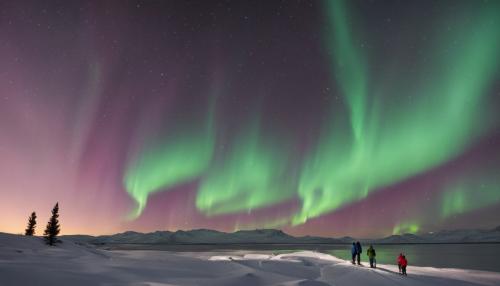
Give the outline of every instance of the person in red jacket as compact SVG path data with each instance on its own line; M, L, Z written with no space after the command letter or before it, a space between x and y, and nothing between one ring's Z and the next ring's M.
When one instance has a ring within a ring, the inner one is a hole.
M406 270L406 268L408 264L408 262L405 256L403 254L401 261L402 276L403 275L407 276L405 275L407 275Z
M399 273L403 272L402 271L402 261L403 257L404 257L402 253L400 253L397 259L398 269L399 267Z

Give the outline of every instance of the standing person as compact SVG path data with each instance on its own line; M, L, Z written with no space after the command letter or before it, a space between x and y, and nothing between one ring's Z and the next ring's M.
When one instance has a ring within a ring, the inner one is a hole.
M369 259L370 267L372 268L376 268L374 261L375 261L376 254L375 250L371 244L367 251L367 255Z
M352 259L352 264L355 264L355 261L357 253L357 248L355 242L353 242L352 245L351 249Z
M402 275L406 275L405 276L407 275L406 270L408 263L408 262L405 256L403 254L401 262Z
M404 257L402 253L400 253L397 259L398 269L399 267L399 273L403 272L402 271L402 261L403 257Z
M357 258L357 264L360 265L361 265L360 261L360 257L362 252L362 248L360 242L358 242L360 241L356 242L356 246Z

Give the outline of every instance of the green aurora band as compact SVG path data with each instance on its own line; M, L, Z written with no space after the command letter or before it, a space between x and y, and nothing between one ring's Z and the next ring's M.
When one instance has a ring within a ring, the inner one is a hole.
M482 208L494 205L500 202L500 193L498 189L498 179L494 179L494 176L488 177L480 176L477 178L467 178L454 183L445 188L447 190L442 193L441 202L441 218L446 219L453 216L462 214Z
M287 175L288 153L283 146L275 145L269 142L264 142L264 136L260 136L258 126L254 123L249 131L243 133L235 142L227 157L219 164L215 163L201 183L196 200L196 207L207 215L215 215L245 211L249 212L253 209L268 206L282 201L294 195L294 186Z
M343 1L328 1L327 14L328 24L335 29L331 40L328 34L327 44L333 55L332 63L334 64L334 74L337 80L340 84L341 90L344 95L350 95L345 97L349 108L352 131L355 141L362 140L366 115L367 79L366 62L360 49L358 44L353 41L353 33L349 28L348 17L348 12Z
M191 180L203 173L209 165L212 159L215 141L213 118L212 111L208 120L205 129L200 132L193 129L189 132L181 132L155 145L150 148L146 148L139 158L132 163L126 172L124 183L127 191L137 204L137 208L130 214L130 218L134 219L140 216L146 205L148 196L156 192L161 191Z
M394 226L392 234L395 235L399 235L409 233L414 234L418 233L420 229L420 225L418 223L412 222L402 222L395 226Z
M298 225L364 198L376 190L402 181L412 176L434 168L457 156L489 129L489 110L485 97L498 67L500 44L500 9L483 9L472 15L469 21L446 33L437 33L427 53L417 56L422 58L416 77L406 77L387 68L376 75L369 75L369 62L356 40L361 38L351 27L352 20L347 8L348 1L326 1L327 21L325 42L331 53L332 76L345 100L345 106L332 106L332 113L316 145L309 149L302 162L299 175L292 176L289 148L283 148L284 142L269 142L256 125L244 128L225 154L214 154L216 139L213 120L200 132L193 129L185 134L171 136L166 140L144 150L126 171L124 182L127 191L138 204L132 215L134 219L144 211L149 195L188 181L201 179L196 199L196 209L208 216L251 211L298 197L302 203L299 209L291 218L278 218L278 224ZM469 209L461 201L462 191L454 189L445 195L443 217ZM419 231L420 225L412 222L394 226L394 233ZM394 84L387 84L387 78Z
M365 197L376 189L393 184L443 163L457 155L486 130L488 107L484 97L498 67L498 51L500 47L500 9L483 10L466 25L445 35L436 35L435 49L429 64L421 68L421 81L405 82L403 78L395 78L396 86L380 88L377 80L368 81L369 89L359 88L368 85L365 76L366 64L361 61L363 57L354 47L353 36L347 25L348 20L344 5L339 1L328 1L328 18L334 34L329 45L334 51L332 61L333 69L347 103L348 112L351 116L350 125L342 117L346 112L334 113L331 124L319 142L317 147L306 160L299 184L298 192L303 203L301 211L295 215L292 221L293 225L305 223L309 218L317 217ZM383 90L372 94L361 94L369 90ZM369 99L371 108L365 108ZM447 50L448 45L454 45L453 49ZM409 96L413 99L404 101Z

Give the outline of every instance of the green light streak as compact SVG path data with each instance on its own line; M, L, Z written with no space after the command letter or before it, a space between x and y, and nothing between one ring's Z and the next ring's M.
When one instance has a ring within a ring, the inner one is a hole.
M281 146L274 146L270 143L264 141L257 127L253 127L238 138L226 157L212 167L201 183L196 200L196 205L199 210L208 215L217 215L245 211L249 212L254 209L272 205L294 195L294 189L290 179L286 177L287 165L287 151Z
M379 80L372 79L368 82L373 87L368 98L366 86L365 69L360 51L348 47L354 47L353 39L355 35L349 36L345 6L340 1L328 1L329 18L335 34L327 37L334 40L329 45L333 50L333 73L338 80L347 103L348 112L336 108L331 124L325 131L317 146L306 159L299 183L298 192L303 203L301 211L293 217L293 224L305 223L309 218L316 217L363 198L378 188L399 182L411 176L437 166L458 155L472 142L488 129L489 108L484 98L498 68L500 44L500 9L482 9L473 19L452 32L436 36L433 50L427 55L432 63L421 68L421 80L410 82L402 76L393 79L398 85L378 87L378 82L384 82L382 71ZM346 113L351 115L350 124L344 119Z
M356 140L362 140L366 113L367 80L366 77L366 64L362 53L358 44L355 43L352 31L348 23L349 19L349 14L343 1L327 1L327 17L330 26L334 27L335 31L332 36L327 39L327 45L334 54L333 63L335 76L341 87L343 94L350 95L346 98L349 108L352 131Z
M444 219L454 216L470 212L479 209L500 203L500 188L497 181L496 182L490 178L481 178L483 179L456 182L448 186L446 191L442 194L441 201L441 217Z
M134 212L130 214L130 218L134 219L140 216L146 205L148 197L152 194L159 191L166 190L174 186L194 179L207 169L212 159L215 141L214 129L212 115L211 115L204 130L198 132L194 130L174 135L160 142L156 142L151 148L146 148L140 156L129 167L126 172L124 183L127 191L136 202L137 206Z
M393 228L393 230L392 234L395 235L408 234L406 233L414 234L418 233L420 229L420 225L418 223L410 222L405 222L397 225Z

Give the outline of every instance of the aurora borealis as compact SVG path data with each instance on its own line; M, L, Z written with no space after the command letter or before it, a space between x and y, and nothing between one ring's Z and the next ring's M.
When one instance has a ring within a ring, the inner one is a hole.
M272 227L297 235L352 236L375 236L456 228L485 228L497 226L500 209L500 1L333 1L184 1L24 2L0 3L0 218L0 231L21 233L27 216L34 210L43 221L56 200L60 202L62 233L104 234L128 230L146 231L209 228L225 231Z

